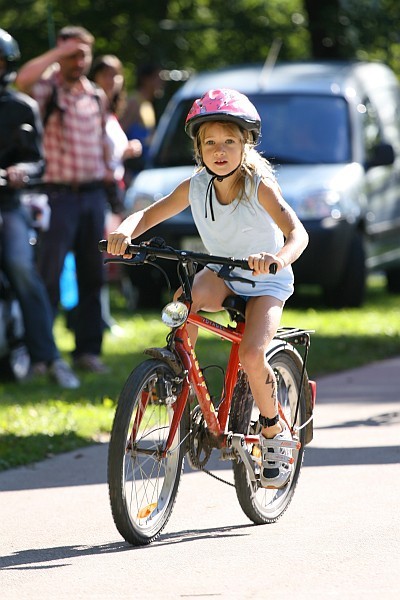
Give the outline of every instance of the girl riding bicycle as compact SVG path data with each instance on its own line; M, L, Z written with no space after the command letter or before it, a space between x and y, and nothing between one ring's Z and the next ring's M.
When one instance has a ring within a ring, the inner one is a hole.
M186 119L185 131L193 139L195 156L198 167L194 175L180 183L174 191L147 208L130 215L108 237L108 253L123 256L131 238L138 237L159 223L179 213L190 205L195 223L204 245L209 253L247 259L252 272L236 269L222 279L218 275L219 267L206 268L196 274L192 291L192 312L221 310L224 299L232 293L246 297L246 326L239 352L240 362L248 377L253 396L259 410L262 433L260 440L263 449L268 450L268 439L291 440L291 434L286 424L278 415L276 378L266 359L266 350L277 331L285 302L293 292L293 273L290 265L301 255L308 243L308 235L292 208L284 200L270 164L255 149L261 130L261 122L257 110L247 97L233 89L211 90L195 101ZM268 488L280 488L286 485L290 477L291 464L262 460L261 485ZM189 324L188 329L192 345L197 340L197 329ZM276 275L270 275L270 265L276 264ZM290 454L291 450L280 448L282 454Z

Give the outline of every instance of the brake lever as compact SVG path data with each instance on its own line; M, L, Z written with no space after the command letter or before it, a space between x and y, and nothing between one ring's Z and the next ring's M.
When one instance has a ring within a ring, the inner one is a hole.
M235 267L227 264L222 266L222 268L218 271L217 275L221 278L228 281L237 281L241 282L248 283L253 287L255 287L255 282L253 282L247 279L243 278L239 276L234 276L230 275L231 272L234 268Z
M269 267L269 273L275 275L277 272L277 267L278 267L277 263L271 263Z
M254 288L256 283L244 278L239 276L235 276L229 275L234 268L234 267L230 265L224 265L217 274L221 279L232 281L237 281L251 284ZM275 275L277 271L277 263L271 263L269 267L269 273Z

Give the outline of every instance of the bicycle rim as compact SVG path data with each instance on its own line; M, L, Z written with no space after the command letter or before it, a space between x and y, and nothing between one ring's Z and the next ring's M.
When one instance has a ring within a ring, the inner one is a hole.
M108 477L110 500L114 521L119 532L126 541L134 545L143 545L149 543L159 535L170 517L176 497L183 465L184 448L182 422L176 432L171 449L166 457L160 456L170 431L174 407L170 399L161 398L159 394L160 386L155 384L162 379L172 380L174 376L170 368L160 360L148 360L141 364L132 372L125 385L120 397L114 420L109 448L108 467Z
M256 524L274 523L286 510L293 496L298 480L303 459L305 436L305 429L301 429L293 438L301 442L300 450L293 450L294 463L291 476L287 485L280 489L266 489L250 481L243 462L233 463L235 484L238 500L245 514ZM276 374L278 399L288 424L293 427L301 376L301 360L295 355L286 351L280 351L270 359L270 363ZM249 434L260 434L260 427L258 420L259 412L251 396L253 405L251 419L248 429ZM256 472L260 472L261 464L260 459L261 453L258 444L247 447L254 459ZM301 394L300 403L296 423L297 427L305 422L305 403L304 394Z

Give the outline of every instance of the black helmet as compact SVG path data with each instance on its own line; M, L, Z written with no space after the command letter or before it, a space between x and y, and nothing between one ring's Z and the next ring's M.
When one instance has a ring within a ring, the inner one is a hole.
M4 86L14 81L16 74L16 65L20 58L20 51L17 43L11 35L6 31L0 28L0 57L6 59L6 70L0 77L0 85Z

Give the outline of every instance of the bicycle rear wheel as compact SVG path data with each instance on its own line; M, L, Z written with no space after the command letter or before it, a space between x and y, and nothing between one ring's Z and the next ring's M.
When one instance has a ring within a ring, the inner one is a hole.
M175 376L168 365L158 359L151 359L144 362L132 371L121 393L114 419L109 447L108 462L108 480L110 500L113 517L116 527L124 539L132 545L144 545L149 543L159 535L170 517L175 501L183 466L184 448L184 424L182 419L179 425L170 450L165 458L161 455L169 434L174 408L174 397L170 394Z
M292 499L298 480L303 459L305 439L305 429L301 429L293 438L301 443L300 449L293 451L294 462L291 476L288 483L282 489L265 489L250 481L245 465L241 462L233 462L234 478L237 496L241 507L250 520L257 524L263 524L275 522L285 511ZM270 359L270 363L276 375L278 400L289 425L301 426L305 422L306 408L304 390L301 395L295 424L296 408L301 377L301 358L292 352L281 350ZM259 412L249 389L249 387L243 396L243 382L240 386L240 394L234 394L230 413L245 414L249 415L241 433L256 435L260 434L261 428L258 422ZM261 453L259 445L249 445L248 449L254 459L256 472L261 469ZM243 403L247 404L247 410L243 410Z

